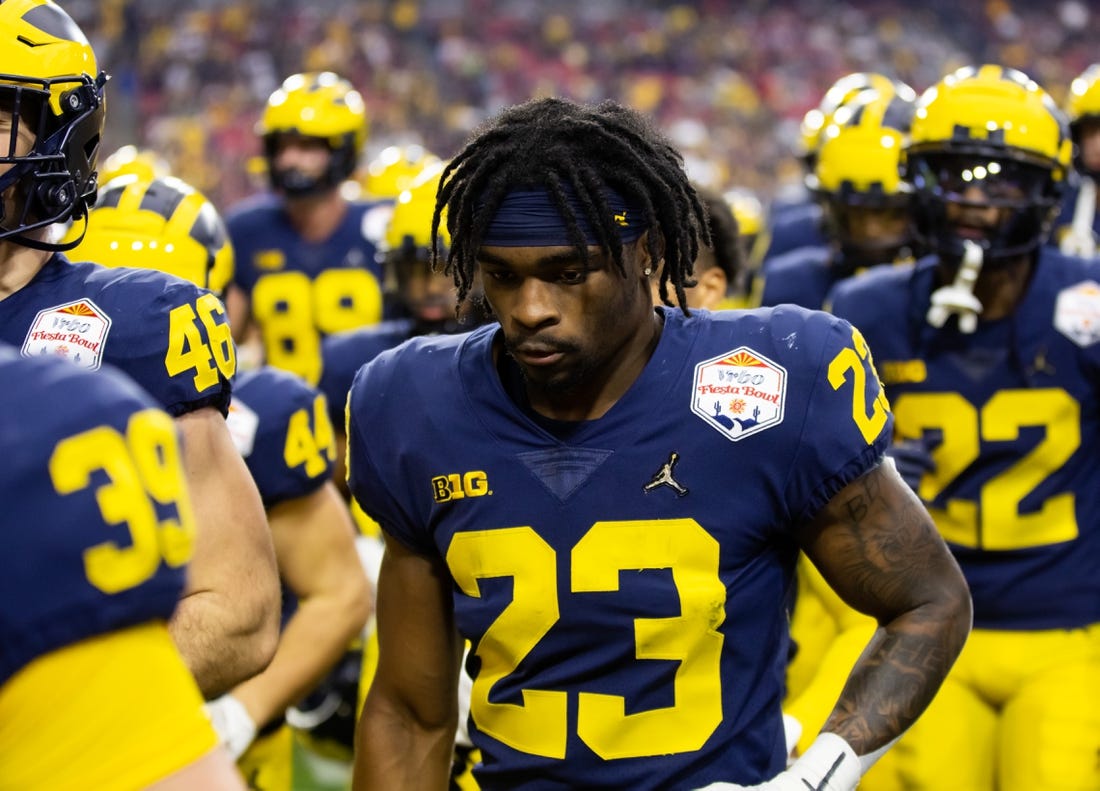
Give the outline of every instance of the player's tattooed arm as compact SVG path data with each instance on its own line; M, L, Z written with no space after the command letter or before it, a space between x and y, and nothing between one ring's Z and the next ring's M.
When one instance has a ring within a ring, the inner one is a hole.
M849 605L878 619L879 628L850 673L839 700L822 730L842 736L860 756L872 752L903 733L928 705L963 646L971 626L971 600L964 578L922 504L908 488L890 464L883 464L841 490L800 537L802 546L828 582Z

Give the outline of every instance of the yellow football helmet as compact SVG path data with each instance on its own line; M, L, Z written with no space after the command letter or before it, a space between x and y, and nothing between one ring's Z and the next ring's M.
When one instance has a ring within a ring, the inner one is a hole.
M754 277L762 262L770 237L768 231L764 205L755 193L745 188L734 188L724 192L724 198L731 208L738 227L738 236L744 256L748 278Z
M911 92L898 93L891 83L876 88L866 89L835 112L830 123L822 133L814 172L807 177L807 185L823 203L828 233L840 247L840 261L854 267L887 263L912 253L912 241L908 226L912 187L901 177L900 157L907 140L915 105L915 95ZM867 222L874 222L874 232L869 232Z
M1075 145L1079 145L1082 124L1086 122L1100 122L1100 62L1091 65L1071 82L1064 106L1068 119L1072 138ZM1074 152L1074 165L1079 171L1095 178L1100 178L1100 173L1085 167L1077 151Z
M295 74L287 78L269 98L257 128L264 141L269 176L273 188L293 195L306 195L333 188L352 175L367 137L368 121L365 102L349 81L330 71ZM319 179L295 172L282 171L274 167L274 161L280 139L284 136L293 136L323 140L331 152L329 167Z
M386 231L384 247L387 251L411 246L428 253L431 246L431 225L438 187L445 163L437 159L423 169L396 198L393 211ZM449 245L445 214L441 220L439 232L443 244Z
M1072 144L1066 117L1045 90L1019 70L988 64L960 68L927 90L918 101L904 158L906 173L915 190L915 217L917 234L940 253L955 257L962 255L962 243L946 219L946 204L996 206L1006 210L1003 219L980 240L988 260L1015 256L1038 247L1048 233L1053 211L1057 210L1071 160Z
M834 82L826 92L818 105L805 114L800 125L799 148L798 153L805 166L808 173L812 172L815 166L822 133L829 125L838 109L857 97L861 92L872 89L884 93L891 93L910 101L915 101L917 97L916 92L905 83L874 72L856 72L845 75Z
M1065 109L1071 128L1079 121L1088 117L1100 117L1100 63L1094 63L1072 81L1066 98Z
M83 218L96 195L96 162L104 118L104 88L108 76L98 69L94 52L81 30L66 12L49 0L8 0L0 3L0 50L4 51L0 88L0 112L12 118L13 131L6 146L0 143L0 164L12 166L0 178L0 193L17 184L11 217L0 207L0 238L9 238L40 249L67 249L59 244L26 237L27 232L72 218Z
M110 181L121 176L130 175L145 181L171 176L171 169L167 161L157 153L148 149L140 149L130 143L117 149L105 158L99 168L99 183L105 185Z
M411 186L414 181L428 168L440 162L440 158L419 145L414 144L402 146L387 146L369 163L361 181L362 188L367 197L377 199L394 199Z
M80 239L80 227L71 228L65 240L78 242L70 255L74 260L87 260L111 267L132 267L158 270L184 279L220 294L224 292L234 272L234 254L223 220L211 202L194 188L177 178L167 177L144 180L132 175L124 175L106 184L89 215L87 230Z
M456 315L456 288L451 275L445 273L433 253L431 232L437 192L446 163L434 157L395 200L393 212L381 247L385 269L385 290L389 299L394 301L395 313L408 315L414 321L413 334L451 333L471 328L471 323L481 319L477 315L481 305L470 302ZM438 232L438 242L444 249L438 250L440 262L445 260L450 239L446 226L447 216L444 207Z

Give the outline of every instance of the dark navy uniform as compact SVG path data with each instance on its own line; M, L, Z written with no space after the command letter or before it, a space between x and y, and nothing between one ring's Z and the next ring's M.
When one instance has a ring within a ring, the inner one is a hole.
M227 213L226 221L236 256L234 283L249 297L252 317L262 332L266 363L296 373L312 385L318 382L321 371L321 340L325 335L379 322L383 318L382 267L377 258L377 240L382 238L393 206L388 202L348 202L344 218L329 238L318 242L305 241L293 227L279 198L268 193L247 200Z
M210 405L226 413L236 367L235 351L222 304L213 293L173 276L150 270L105 267L89 263L70 263L63 255L55 254L26 286L0 302L0 340L19 348L24 356L59 355L84 368L96 370L106 363L118 367L141 386L173 417Z
M551 422L523 408L507 394L492 351L498 326L490 323L466 335L414 339L376 357L358 373L350 395L349 482L353 495L393 538L419 554L444 558L452 574L457 626L473 646L467 668L474 680L469 731L484 760L474 772L483 789L605 788L694 789L717 780L755 783L776 775L787 761L780 708L788 643L786 607L796 560L795 527L812 519L840 489L877 465L891 436L892 420L863 342L848 324L823 313L789 308L684 315L664 308L665 328L651 360L627 393L600 419L578 423Z
M145 392L115 370L105 369L97 375L51 359L21 359L13 349L0 348L0 379L9 385L0 393L0 452L5 458L0 483L0 555L6 562L0 581L3 633L0 643L0 684L38 656L86 638L152 620L170 618L184 585L184 565L190 556L193 533L189 506L173 497L155 499L142 483L141 475L154 475L168 486L157 491L183 497L174 425ZM141 453L165 452L155 465Z

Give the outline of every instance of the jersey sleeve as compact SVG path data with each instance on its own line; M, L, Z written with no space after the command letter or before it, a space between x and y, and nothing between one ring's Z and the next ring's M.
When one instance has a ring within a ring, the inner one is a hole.
M232 435L267 507L310 494L331 478L336 456L335 439L325 395L293 374L266 367L241 377L227 421Z
M179 279L153 272L133 280L133 290L127 297L128 309L139 314L113 329L109 341L113 363L120 367L158 401L167 412L174 417L211 405L226 415L231 393L231 382L236 370L236 353L223 303L211 292Z
M808 394L803 406L801 434L785 492L790 511L798 524L812 520L824 505L841 489L877 465L889 444L893 428L893 416L873 363L869 347L860 332L846 321L815 310L805 324L805 335L821 340L816 365L793 366L800 390Z
M418 554L429 555L435 550L426 531L417 529L417 522L393 494L404 490L401 483L389 480L395 473L400 449L388 446L386 429L372 421L380 412L376 406L380 399L391 397L401 389L393 382L393 370L396 353L387 351L361 368L353 381L348 400L348 485L353 498L367 515L378 523L384 531Z

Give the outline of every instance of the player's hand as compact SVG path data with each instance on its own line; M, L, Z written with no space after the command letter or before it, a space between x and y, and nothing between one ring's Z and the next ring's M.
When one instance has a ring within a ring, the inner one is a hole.
M859 758L844 739L832 733L823 733L791 767L770 780L760 784L746 786L730 783L713 783L697 791L853 791L857 788L862 772Z
M231 754L234 760L238 760L256 738L257 726L241 702L230 694L226 694L204 704L204 709L221 741Z
M915 492L919 491L919 486L923 475L935 471L935 465L930 452L942 442L942 434L927 434L923 437L918 439L906 439L891 445L886 451L886 455L892 459L898 472L907 485Z

